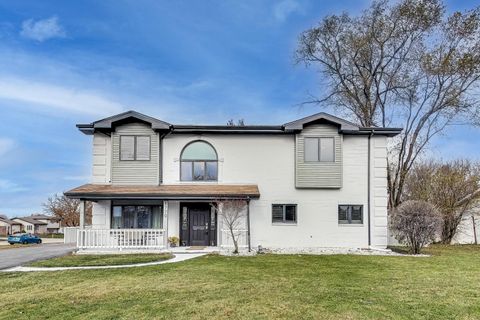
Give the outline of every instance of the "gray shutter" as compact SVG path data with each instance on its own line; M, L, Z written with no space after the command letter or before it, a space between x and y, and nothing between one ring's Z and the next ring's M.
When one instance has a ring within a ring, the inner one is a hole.
M335 160L335 155L334 157L335 150L334 143L334 139L333 137L331 138L321 138L320 141L320 161L323 162L334 162Z
M120 160L135 160L134 152L135 148L135 137L133 136L120 136Z
M137 136L136 139L136 160L150 160L150 137L148 136Z
M310 162L315 162L319 161L318 156L319 151L319 147L318 138L305 138L304 141L305 144L304 149L305 154L304 155L305 161Z

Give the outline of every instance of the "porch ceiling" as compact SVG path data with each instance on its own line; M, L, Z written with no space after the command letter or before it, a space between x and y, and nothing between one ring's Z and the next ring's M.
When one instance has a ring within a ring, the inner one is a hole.
M243 199L254 198L260 198L259 190L257 185L241 185L199 184L163 185L156 186L146 185L131 185L133 186L120 185L86 184L63 193L68 197L72 198L89 200L112 199L153 199L174 200L193 199L191 200L206 199L214 199L239 198Z

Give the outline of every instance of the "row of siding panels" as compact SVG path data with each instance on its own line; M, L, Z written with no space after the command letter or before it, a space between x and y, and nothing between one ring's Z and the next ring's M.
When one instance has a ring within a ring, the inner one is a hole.
M115 132L112 136L112 184L125 185L155 185L159 183L159 139L157 134L153 131L149 125L138 123L132 123L117 127ZM119 157L120 153L120 135L147 135L151 137L151 144L150 161L120 161Z
M332 125L324 124L313 124L303 129L301 133L296 135L296 146L295 150L296 156L296 188L342 188L342 137L338 132L338 128ZM305 137L333 137L335 140L335 162L305 162L304 157L304 147Z

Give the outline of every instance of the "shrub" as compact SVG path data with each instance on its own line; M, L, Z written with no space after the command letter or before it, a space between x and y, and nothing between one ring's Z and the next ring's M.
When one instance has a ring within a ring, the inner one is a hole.
M434 240L437 233L440 229L442 224L442 219L436 208L428 202L416 200L410 200L405 202L392 212L391 221L390 219L391 229L395 235L396 239L408 246L411 254L419 254L422 248Z

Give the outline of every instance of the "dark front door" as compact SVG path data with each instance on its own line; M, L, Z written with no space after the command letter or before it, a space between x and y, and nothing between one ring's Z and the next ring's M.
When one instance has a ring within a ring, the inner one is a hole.
M186 246L216 246L216 215L214 211L213 212L209 203L184 203L181 205L180 220L180 235L181 245Z
M190 221L190 245L195 246L209 246L209 226L210 210L207 208L196 208L194 207L189 209Z

